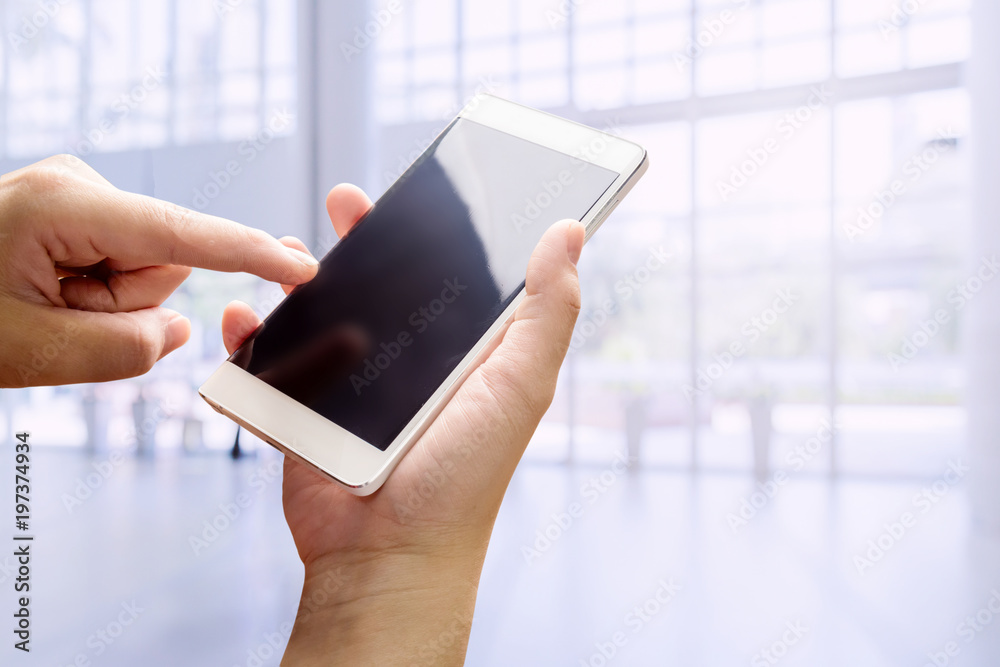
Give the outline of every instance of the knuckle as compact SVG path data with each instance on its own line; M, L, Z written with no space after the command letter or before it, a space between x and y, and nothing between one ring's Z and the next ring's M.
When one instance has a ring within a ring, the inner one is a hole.
M45 215L48 208L68 193L80 188L80 164L89 169L80 159L70 155L56 155L5 175L0 180L0 196L6 217L5 226L13 224L22 219L36 218Z
M131 377L144 374L152 368L160 356L160 348L159 341L151 330L130 319L130 326L123 335L117 357L121 363L120 373L121 377Z
M566 306L572 316L572 320L575 322L579 315L582 309L582 298L581 289L578 280L574 278L571 283L567 288L566 297Z
M513 367L505 363L489 364L484 367L483 382L490 395L508 414L519 410L533 416L541 416L548 408L554 396L554 389L545 378L531 378L515 371Z
M65 167L71 169L80 169L84 168L89 169L91 168L82 160L76 156L64 153L50 157L43 161L43 163L50 163L57 166Z
M167 250L168 255L167 264L176 264L177 249L184 247L190 243L191 231L194 222L191 210L169 202L163 202L158 207L162 224L169 234L172 240L168 245Z
M163 202L161 209L161 215L164 225L179 234L183 234L186 228L191 225L191 210L169 202Z
M17 179L24 188L35 198L42 198L63 192L73 186L75 182L73 175L67 170L54 163L40 163L23 171Z

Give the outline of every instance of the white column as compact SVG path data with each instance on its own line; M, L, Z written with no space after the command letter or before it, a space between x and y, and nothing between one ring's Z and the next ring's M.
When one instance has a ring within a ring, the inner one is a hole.
M972 470L970 489L975 519L985 530L1000 533L1000 280L995 280L971 303L966 323L965 352L967 373L968 441ZM1000 38L1000 4L995 0L974 0L972 20L973 30L973 51L968 70L968 88L971 96L972 116L971 140L973 209L972 266L978 265L983 256L1000 255Z
M329 188L341 182L350 182L366 189L370 187L376 135L373 113L374 42L367 44L362 40L362 48L356 47L357 29L364 30L373 17L370 3L366 0L299 0L300 98L303 104L303 139L309 143L304 146L311 183L313 210L321 243L329 238L330 225L324 203ZM308 243L315 249L317 243Z

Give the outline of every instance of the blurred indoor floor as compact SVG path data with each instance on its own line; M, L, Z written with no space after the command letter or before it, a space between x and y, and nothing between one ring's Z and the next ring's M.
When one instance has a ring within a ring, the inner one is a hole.
M533 464L520 468L500 514L484 573L468 657L468 665L818 665L862 667L933 664L978 665L1000 665L1000 618L988 608L1000 609L1000 539L977 537L970 523L963 479L942 469L940 479L870 482L798 476L782 486L747 523L734 532L729 522L757 487L747 476L641 470L617 475L611 468ZM101 462L67 451L39 449L35 455L33 664L69 666L82 654L96 665L277 666L280 657L267 645L294 615L302 571L280 509L279 456L269 450L237 463L218 456L123 461L71 514L64 502ZM243 492L251 504L196 555L190 540ZM879 540L890 549L861 574L856 563ZM584 511L567 529L552 527L575 501ZM884 537L907 511L916 518L898 537ZM0 560L0 586L8 587L13 559ZM914 501L924 488L933 491L943 492L935 503ZM601 656L617 633L621 645L609 661ZM943 655L948 642L956 642L957 658ZM550 544L538 540L538 530L556 537ZM6 497L10 481L3 476L0 491ZM581 486L604 475L601 485ZM978 614L976 625L959 625Z

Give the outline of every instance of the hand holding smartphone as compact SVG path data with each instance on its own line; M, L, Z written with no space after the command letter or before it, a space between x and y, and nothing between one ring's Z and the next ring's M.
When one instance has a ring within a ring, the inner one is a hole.
M296 289L202 387L201 393L211 405L294 458L304 462L357 495L372 494L501 339L525 293L525 274L533 248L553 221L569 218L583 222L588 239L647 169L646 151L628 141L490 96L482 96L469 105L343 240L323 259L316 279Z

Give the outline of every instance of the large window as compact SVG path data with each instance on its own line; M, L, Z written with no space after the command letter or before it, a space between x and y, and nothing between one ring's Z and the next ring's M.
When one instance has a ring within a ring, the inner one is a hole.
M649 174L588 248L580 265L585 302L555 403L528 453L535 460L601 463L627 447L647 465L739 471L758 465L785 466L791 453L835 423L836 443L823 442L804 468L817 473L935 474L961 444L961 291L976 286L963 254L968 242L968 102L960 71L969 49L968 0L901 3L891 0L414 0L392 6L373 0L369 14L388 16L359 60L374 59L373 117L378 120L374 196L391 183L475 92L493 92L640 141L653 158ZM296 106L296 3L291 0L84 0L46 3L18 0L3 4L0 61L0 157L38 157L56 152L89 153L238 140L261 127L272 112ZM204 439L184 417L161 419L154 438L161 447L202 440L217 448L232 444L232 424L209 420L193 389L219 362L220 285L269 311L274 289L235 277L198 275L175 297L176 307L195 316L194 340L139 382L86 388L87 397L52 441L82 445L104 405L110 411L108 443L120 443L142 410L174 405L176 414L206 417ZM76 389L38 390L18 396L17 410L77 401Z
M631 443L649 464L744 470L763 459L758 444L769 431L771 467L786 465L788 453L819 434L824 447L806 461L806 469L821 472L920 474L954 451L961 423L958 334L961 317L948 295L962 280L968 200L966 188L968 104L957 66L969 55L968 0L905 4L881 0L640 0L575 2L414 0L377 43L377 116L392 145L403 136L428 139L472 93L487 90L635 138L651 151L652 168L642 184L596 238L581 264L586 304L555 405L530 451L537 459L603 461ZM645 261L660 246L672 256L666 266L650 272ZM921 328L943 309L949 317L926 342ZM825 443L826 422L836 424L836 444ZM637 288L621 289L630 277Z
M275 109L295 110L295 2L291 0L58 0L42 3L32 0L10 0L0 8L0 27L5 40L0 71L0 157L32 157L66 151L82 156L97 152L241 139L258 129Z

